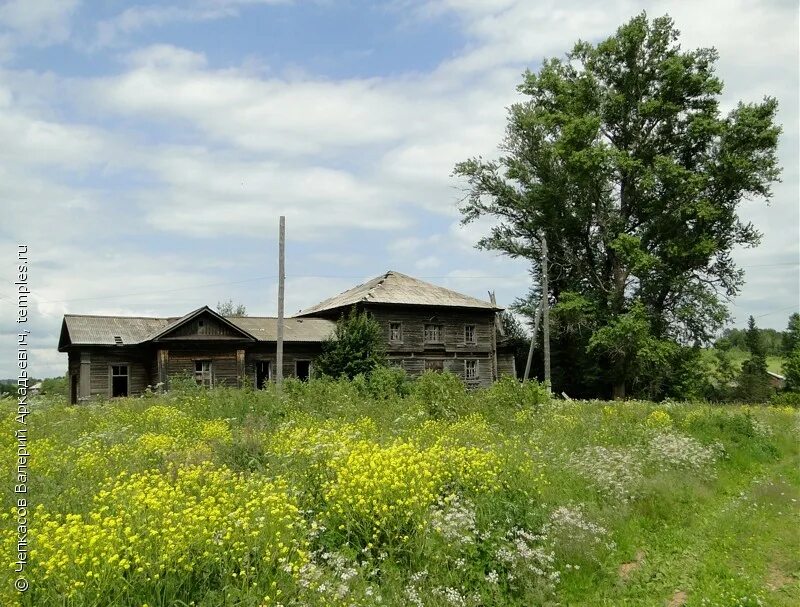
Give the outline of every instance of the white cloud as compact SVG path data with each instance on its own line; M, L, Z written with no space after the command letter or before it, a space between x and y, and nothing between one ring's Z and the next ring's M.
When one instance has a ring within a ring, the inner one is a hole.
M112 18L98 22L96 29L96 37L91 46L97 48L118 45L128 42L130 35L144 29L162 27L173 23L210 21L238 16L240 7L258 4L286 4L289 0L203 0L184 4L170 4L140 5L131 6Z
M609 34L642 7L628 0L605 3L449 0L412 4L418 19L457 18L469 43L432 71L380 77L331 79L303 72L268 74L242 66L216 67L211 55L165 43L131 50L122 57L117 72L101 77L71 77L39 71L0 71L0 196L7 224L0 227L0 245L13 245L23 224L38 255L37 290L43 337L54 344L63 311L174 314L231 296L246 303L253 313L274 313L274 285L267 279L222 287L197 285L235 281L245 252L228 253L226 243L262 238L272 243L277 215L287 214L291 241L316 240L307 274L334 274L347 264L349 274L371 276L376 266L422 275L441 274L435 281L483 298L487 288L496 288L502 304L528 289L527 265L472 248L492 223L488 220L460 227L456 206L464 191L450 175L455 162L476 155L495 157L505 124L505 107L519 98L515 88L525 67L535 68L544 56L562 56L578 38L595 39ZM726 3L646 2L651 17L669 11L683 32L682 47L714 46L720 50L719 74L726 83L725 106L771 93L779 98L785 131L779 154L786 170L772 205L745 204L741 213L766 234L761 248L736 253L747 271L748 283L734 310L740 323L751 312L762 314L798 303L798 267L784 264L798 261L798 75L797 8L795 4L738 0ZM23 45L69 41L77 2L13 2L0 5L0 46L12 52ZM222 2L131 7L97 28L99 44L129 44L136 32L180 21L210 20L240 13L245 2ZM299 309L358 283L361 278L292 278L287 310ZM336 255L336 245L378 232L385 247ZM450 228L433 235L420 224L435 216ZM787 311L761 318L762 325L783 327ZM191 252L161 248L172 239L180 239ZM139 242L149 236L158 241L152 250ZM268 254L268 268L244 276L274 273ZM102 299L120 293L138 293L134 297ZM0 299L0 312L8 317L7 301Z
M11 45L26 44L41 46L63 42L68 39L70 32L70 21L80 4L80 0L10 0L0 4L0 31L5 30Z

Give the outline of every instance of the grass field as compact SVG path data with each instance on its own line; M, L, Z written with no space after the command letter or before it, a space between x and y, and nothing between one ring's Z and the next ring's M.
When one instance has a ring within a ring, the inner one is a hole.
M771 372L782 375L784 374L783 365L787 358L780 356L770 355L766 357L767 369ZM733 363L737 369L741 369L743 362L749 359L750 355L748 352L739 348L732 348L729 350ZM714 348L704 349L704 355L708 360L713 360L714 356Z
M800 543L798 415L795 409L672 403L551 402L537 385L502 381L489 390L467 393L454 378L432 374L412 386L408 395L388 372L369 382L289 382L284 393L183 389L162 395L71 407L55 400L35 402L30 424L32 518L28 592L20 594L13 589L16 549L14 509L3 510L0 542L5 560L0 591L1 605L59 606L376 605L400 606L585 605L793 606L800 604ZM0 441L5 453L4 503L13 504L15 448L12 404L5 400Z

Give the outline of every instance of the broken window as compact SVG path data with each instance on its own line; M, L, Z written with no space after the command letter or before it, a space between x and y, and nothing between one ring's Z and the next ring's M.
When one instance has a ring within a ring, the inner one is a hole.
M478 360L465 360L465 380L478 380Z
M402 323L398 322L390 322L390 342L402 342Z
M464 340L466 344L472 344L476 343L476 336L475 325L468 324L464 326Z
M129 374L128 365L111 365L111 397L124 397L129 395Z
M212 360L195 360L195 379L198 385L204 386L209 388L213 386L212 369Z
M441 343L444 331L443 330L443 325L437 324L425 324L424 329L424 341L427 343Z

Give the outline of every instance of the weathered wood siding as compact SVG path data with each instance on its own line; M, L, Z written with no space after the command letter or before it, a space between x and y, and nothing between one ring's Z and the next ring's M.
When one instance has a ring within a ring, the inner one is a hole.
M177 327L177 328L165 335L162 339L190 338L201 339L207 339L231 337L240 337L240 333L230 327L220 323L207 314L198 317Z
M391 362L400 365L412 377L418 376L428 369L448 371L460 377L470 387L487 387L493 382L492 364L492 333L494 329L494 312L483 310L472 310L415 306L388 306L372 305L364 307L381 325L387 345L387 352ZM442 343L426 343L424 339L424 328L426 324L437 324L443 327ZM465 377L465 360L476 360L478 377L474 380L467 381ZM398 321L402 326L402 341L393 343L390 339L390 324ZM465 342L465 325L473 325L475 329L475 343Z
M418 352L432 350L442 350L449 352L487 353L491 351L494 326L494 314L490 311L453 309L416 306L384 306L373 305L364 307L381 324L389 353ZM424 328L425 324L438 324L443 326L444 333L441 344L429 344L424 342ZM402 326L402 342L390 342L390 326L391 322L400 322ZM475 344L466 343L464 337L465 325L475 325Z
M296 361L311 361L312 370L314 361L320 353L322 346L318 343L288 343L284 345L283 364L283 374L284 378L296 376ZM246 376L248 382L256 382L256 361L269 361L273 380L275 375L276 355L276 343L259 343L248 349L245 362Z
M227 386L234 387L239 384L239 375L237 361L237 347L225 348L213 348L207 346L188 349L170 347L167 370L169 378L178 375L188 375L194 377L195 371L195 361L202 360L212 360L212 377L214 386Z
M131 395L141 393L150 383L150 349L130 346L119 346L104 348L98 347L92 348L85 348L79 351L73 351L69 352L68 369L69 375L76 374L80 376L82 371L81 364L82 356L89 359L89 397L111 397L111 365L128 364L128 388Z

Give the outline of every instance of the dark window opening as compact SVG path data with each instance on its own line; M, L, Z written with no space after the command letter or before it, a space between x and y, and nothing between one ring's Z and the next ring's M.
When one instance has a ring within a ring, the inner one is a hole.
M402 342L402 324L399 322L390 322L390 342Z
M263 389L266 383L271 379L270 368L270 361L256 361L256 387L259 389Z
M303 361L299 360L295 362L296 368L296 377L302 381L307 381L310 376L310 368L311 364L310 361Z
M129 395L128 370L128 365L112 365L111 370L111 397L125 397Z
M123 343L121 336L114 336L115 344L118 345L122 345Z

